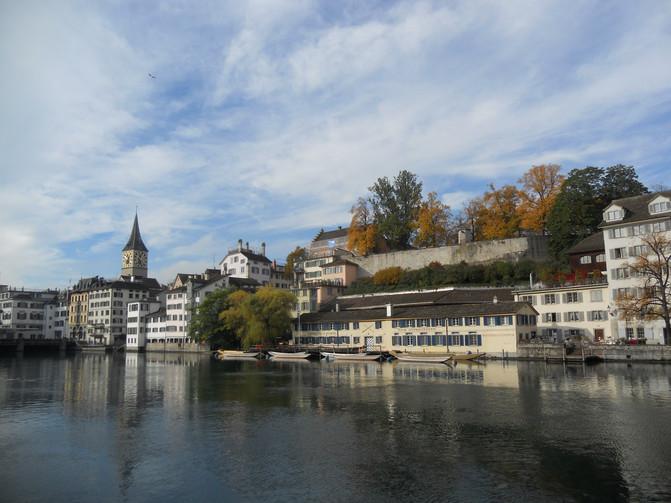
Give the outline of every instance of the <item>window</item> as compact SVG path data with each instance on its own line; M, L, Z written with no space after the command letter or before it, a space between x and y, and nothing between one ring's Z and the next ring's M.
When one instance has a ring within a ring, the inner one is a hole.
M557 322L559 317L557 313L544 313L543 316L543 321L546 322Z
M375 328L377 329L381 329L382 327L382 322L380 321L375 321Z
M605 216L605 220L608 221L615 221L620 220L624 217L624 213L623 211L618 209L619 210L611 210L606 212Z
M627 327L625 330L627 340L628 339L632 339L634 335L634 331L632 327Z
M591 302L599 302L603 300L602 290L592 290L590 293L590 298Z
M629 271L629 267L623 267L621 268L612 269L611 272L611 278L614 279L626 279L630 277Z
M635 245L637 246L630 247L629 250L629 254L631 257L635 257L648 255L649 251L648 246L646 245Z
M354 330L358 330L359 328L359 322L353 322L353 328Z
M627 236L626 229L625 227L619 227L621 228L610 229L609 232L609 237L612 239L620 238L625 237Z
M527 302L533 305L535 305L535 296L531 295L525 295L520 297L522 302Z
M543 297L544 302L542 303L547 304L555 304L556 302L556 295L554 294L545 294Z
M649 205L649 211L651 214L662 213L667 211L671 211L671 202L667 201L663 201L659 202L653 203Z
M577 303L581 301L580 296L578 292L567 292L565 295L565 303Z
M595 259L595 262L600 263L606 262L606 257L604 253L600 253L602 254L598 254Z
M648 225L646 224L642 224L638 225L635 225L630 228L630 235L632 236L636 236L643 235L648 233Z
M460 317L452 317L448 319L448 322L449 326L457 326L462 324L461 319Z
M579 260L581 264L591 264L592 262L592 258L590 255L581 256Z
M466 326L480 325L480 318L478 317L465 317L464 320Z
M637 327L636 332L636 337L640 339L645 338L644 327Z
M610 253L611 259L623 259L627 258L627 250L624 246L620 248L615 248L610 250Z
M668 220L660 222L656 222L652 224L652 231L655 232L661 232L671 230L671 220Z
M588 321L603 321L607 320L607 311L596 310L594 311L589 311L588 314Z
M376 336L375 339L375 343L378 344L382 344L382 338L383 340L382 336Z
M565 321L573 321L573 322L577 321L581 321L582 317L582 313L578 312L569 312L565 313Z

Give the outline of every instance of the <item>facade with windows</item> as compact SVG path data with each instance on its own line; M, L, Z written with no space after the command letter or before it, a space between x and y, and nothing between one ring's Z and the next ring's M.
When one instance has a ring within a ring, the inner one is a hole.
M247 242L244 247L241 239L236 248L229 250L228 254L222 260L219 265L221 275L237 278L243 278L255 280L260 285L265 286L270 285L272 281L271 276L272 263L266 256L265 243L262 243L259 250L252 250Z
M55 338L54 326L55 316L62 322L64 309L55 309L54 306L60 306L62 297L61 292L54 290L35 290L17 289L2 285L0 289L0 328L2 328L2 337L11 338L36 339ZM49 317L53 318L50 323Z
M499 301L498 297L507 296L498 289L473 289L466 294L458 289L443 289L434 291L356 296L341 296L329 304L335 310L306 313L292 329L292 343L304 347L328 346L338 349L377 351L416 351L440 353L448 352L465 353L470 352L505 353L513 357L517 351L517 344L537 337L537 311L527 302Z
M571 269L578 277L589 278L600 278L606 270L606 258L603 232L598 232L582 240L568 250L567 253Z
M671 239L671 190L615 200L604 210L603 219L599 227L603 228L609 287L609 300L614 312L618 314L617 330L615 336L619 338L645 338L648 343L671 343L671 333L666 335L663 320L625 319L617 307L618 298L625 296L639 296L643 294L644 278L634 276L630 268L630 263L640 256L649 252L643 240L653 233L660 233ZM667 292L667 296L671 297L671 292Z
M606 342L612 340L616 327L616 320L609 305L609 290L605 278L601 282L589 284L558 287L537 287L530 289L522 289L515 292L515 300L529 303L538 311L537 335L539 339L548 342L559 342L574 336L584 336L595 342Z

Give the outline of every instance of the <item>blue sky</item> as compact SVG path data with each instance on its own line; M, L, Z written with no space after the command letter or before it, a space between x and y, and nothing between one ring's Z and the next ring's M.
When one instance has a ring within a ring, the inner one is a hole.
M265 240L270 258L282 259L295 245L307 243L319 229L348 224L350 206L379 177L410 169L455 209L488 185L513 182L534 163L559 163L564 171L588 165L634 164L647 185L668 184L671 143L671 2L506 2L230 1L169 0L162 2L3 2L0 11L0 152L0 283L36 287L62 287L82 276L119 274L120 255L138 205L143 238L150 249L150 273L166 282L177 272L196 272L220 260L239 238L256 245Z

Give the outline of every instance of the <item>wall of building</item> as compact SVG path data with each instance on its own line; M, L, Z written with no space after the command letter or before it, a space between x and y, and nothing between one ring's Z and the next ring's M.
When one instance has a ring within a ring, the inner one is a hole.
M530 236L501 240L472 242L458 245L393 252L384 254L376 254L365 257L352 257L347 259L358 264L360 268L359 272L360 276L372 275L382 269L397 266L409 269L418 269L426 266L433 262L438 262L444 265L458 264L464 261L470 264L486 263L499 260L508 261L517 261L523 259L542 261L548 258L547 238L542 236Z

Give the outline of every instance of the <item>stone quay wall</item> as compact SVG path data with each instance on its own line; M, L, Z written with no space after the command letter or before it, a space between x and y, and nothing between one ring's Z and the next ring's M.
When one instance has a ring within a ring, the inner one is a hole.
M650 362L671 363L671 346L659 345L640 345L635 346L617 345L590 345L585 347L585 355L592 355L600 357L605 361L626 362L638 361L639 362ZM518 345L516 359L541 360L545 360L546 358L561 359L563 355L564 349L563 345L537 344L531 344L527 345ZM580 348L576 348L570 356L574 357L582 355Z
M382 269L398 266L407 269L419 269L428 265L432 262L438 262L444 265L454 265L463 262L470 264L482 264L497 261L505 261L516 262L522 259L537 261L547 260L549 256L548 251L547 238L543 236L528 236L524 237L499 240L471 242L457 245L402 251L380 254L375 254L364 257L348 257L349 260L359 265L359 276L370 276Z
M146 352L168 352L191 353L210 353L210 348L209 344L185 343L147 343L145 349Z

